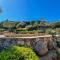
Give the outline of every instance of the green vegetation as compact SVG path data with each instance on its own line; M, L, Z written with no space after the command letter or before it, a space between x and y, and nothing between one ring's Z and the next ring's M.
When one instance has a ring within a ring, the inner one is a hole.
M8 21L3 22L3 24L2 24L4 28L10 31L12 31L12 28L16 27L15 26L15 22L10 21L6 20Z
M60 47L60 37L57 41L57 46Z
M45 33L49 33L49 30L55 30L58 34L60 31L59 27L60 29L60 21L54 22L48 22L44 20L40 20L32 21L22 21L20 22L10 21L7 19L6 21L0 22L0 29L2 32L6 31L13 32L17 32L15 33L19 32L17 33L24 32L24 33L27 32L25 33L32 31L33 32L39 30L40 30L41 33L42 31ZM3 29L4 29L4 30L3 31ZM45 31L43 31L43 30L44 30Z
M18 46L10 46L9 48L4 50L1 52L0 53L0 60L40 60L36 55L31 48L22 47Z

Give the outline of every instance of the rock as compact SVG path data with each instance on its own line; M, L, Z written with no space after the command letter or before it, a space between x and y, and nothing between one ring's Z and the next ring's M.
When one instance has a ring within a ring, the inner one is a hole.
M38 55L42 55L42 56L46 54L48 52L47 45L45 44L41 41L36 41L34 45L32 45L34 50Z
M57 57L56 50L50 50L47 55L48 55L48 57L52 60L57 60Z
M56 41L50 40L52 41L49 41L47 45L49 50L56 49L57 45Z
M44 56L40 57L41 60L57 60L57 55L55 50L51 50Z

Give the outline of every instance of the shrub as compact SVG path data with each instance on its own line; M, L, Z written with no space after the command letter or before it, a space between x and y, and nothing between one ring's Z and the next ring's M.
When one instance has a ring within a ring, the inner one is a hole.
M23 31L27 31L27 29L25 28L21 28L17 30Z
M17 32L26 32L28 30L25 28L20 28L15 31Z
M0 53L0 60L39 60L39 59L36 55L31 49L31 48L22 47L16 46L13 46L9 47L9 48L5 50Z
M38 30L39 33L45 33L45 30Z
M50 32L49 30L49 34L54 35L56 35L56 31L55 30L51 30Z
M57 42L57 46L60 47L60 39L58 39Z

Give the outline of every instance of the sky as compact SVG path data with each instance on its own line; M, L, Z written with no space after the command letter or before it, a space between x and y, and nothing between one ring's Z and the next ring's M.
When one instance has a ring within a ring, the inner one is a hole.
M2 13L0 13L0 21L3 21L7 19L14 21L24 21L22 20L26 21L24 20L30 20L28 21L33 20L37 20L41 18L44 18L48 21L53 21L60 20L60 0L0 0L0 6L2 9Z

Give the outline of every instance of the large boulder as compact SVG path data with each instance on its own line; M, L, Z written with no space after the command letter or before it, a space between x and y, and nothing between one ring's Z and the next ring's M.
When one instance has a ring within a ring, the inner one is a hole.
M48 51L46 43L45 45L44 42L39 40L40 41L35 41L33 45L32 46L34 50L37 54L41 56L45 55Z

